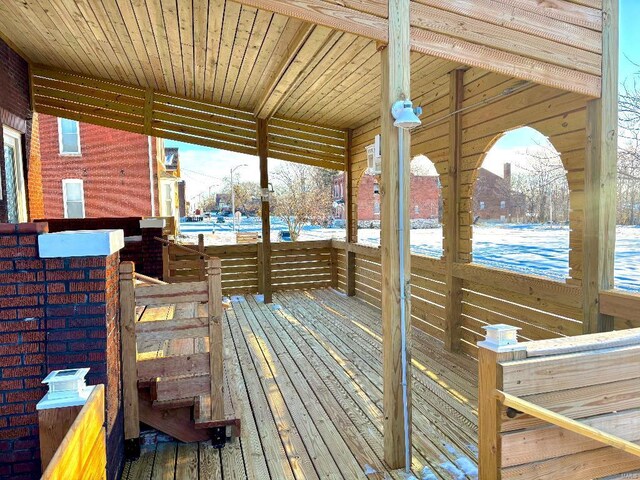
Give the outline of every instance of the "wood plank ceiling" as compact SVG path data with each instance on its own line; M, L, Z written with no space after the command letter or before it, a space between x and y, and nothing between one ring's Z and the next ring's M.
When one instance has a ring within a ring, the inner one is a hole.
M277 117L335 128L355 128L379 116L380 92L379 56L374 40L320 25L313 25L291 17L246 5L247 1L200 0L0 0L0 34L33 64L45 66L243 110L261 118ZM485 25L469 18L457 31L451 25L463 12L445 12L448 2L421 0L412 4L412 23L468 40L470 36L508 52L523 50L525 45L532 51L531 56L559 65L573 64L578 70L595 76L599 68L598 22L595 8L599 0L554 1L574 7L545 17L527 7L529 0L482 0L483 6L497 8L507 3L523 5L522 11L513 7L514 45L506 45L500 34L491 35L491 23L498 20L486 9ZM413 96L420 96L420 89L461 64L445 56L440 60L414 52L412 56ZM379 13L382 0L362 3L351 0L345 3L355 10ZM278 2L260 0L257 4L279 8ZM556 31L566 23L565 36ZM544 21L548 27L544 33L538 24ZM502 32L506 27L494 25L493 30ZM470 1L458 0L458 7ZM428 17L433 19L428 25L424 23ZM478 15L476 7L470 14Z

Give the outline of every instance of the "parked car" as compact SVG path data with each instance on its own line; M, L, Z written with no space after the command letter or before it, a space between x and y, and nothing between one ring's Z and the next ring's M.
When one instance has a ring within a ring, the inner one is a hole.
M225 217L222 215L218 215L217 218L216 222L219 223L225 223Z
M292 241L290 233L288 230L283 230L278 233L278 237L280 241Z

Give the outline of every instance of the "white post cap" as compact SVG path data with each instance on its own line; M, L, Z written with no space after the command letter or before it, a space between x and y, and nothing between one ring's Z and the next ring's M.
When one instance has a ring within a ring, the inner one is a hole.
M78 369L56 370L51 372L42 382L48 386L48 392L36 406L36 410L42 410L84 405L94 387L86 385L85 376L89 372L89 368L80 368Z
M148 218L144 219L140 219L140 227L141 229L148 228L165 228L166 224L166 220L163 218Z
M488 325L483 327L486 332L484 341L480 341L477 343L478 347L482 347L497 352L523 350L527 348L523 345L518 345L517 333L520 328L505 324L497 324L495 325Z
M80 230L76 231L67 231L41 234L38 239L39 254L40 258L92 257L97 256L108 256L124 248L124 234L123 230Z

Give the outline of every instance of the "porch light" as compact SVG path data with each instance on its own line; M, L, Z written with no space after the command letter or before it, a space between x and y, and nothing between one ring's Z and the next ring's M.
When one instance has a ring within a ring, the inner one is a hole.
M394 126L406 130L410 130L421 125L421 122L417 115L422 114L422 107L417 107L414 109L410 100L399 100L394 103L391 110L392 115L395 119Z
M517 333L520 328L504 324L497 324L495 325L488 325L483 327L486 332L485 342L496 347L501 347L518 344Z

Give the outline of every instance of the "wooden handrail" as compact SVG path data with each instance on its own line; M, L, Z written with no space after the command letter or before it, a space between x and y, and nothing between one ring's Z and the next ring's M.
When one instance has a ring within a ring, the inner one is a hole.
M507 393L499 390L495 390L495 397L504 405L512 408L520 412L525 413L544 421L612 447L614 447L636 456L640 457L640 445L631 442L589 426L583 424L577 421Z
M139 280L143 282L149 283L157 285L165 285L168 283L161 280L151 277L142 274L138 272L133 272L134 277Z
M182 250L205 258L206 259L210 259L215 258L203 252L196 249L191 248L181 244L169 241L165 239L158 237L154 237L154 239L168 246L172 246Z

